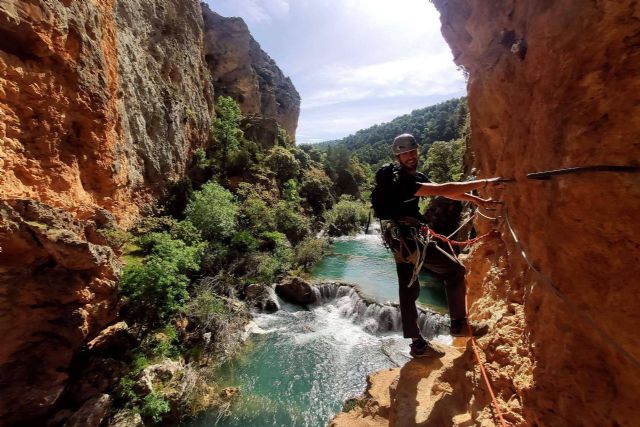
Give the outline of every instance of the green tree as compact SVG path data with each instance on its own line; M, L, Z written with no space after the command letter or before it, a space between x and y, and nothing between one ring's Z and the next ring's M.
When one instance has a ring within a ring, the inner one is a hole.
M219 96L216 101L215 109L216 113L216 117L213 121L213 135L217 145L217 150L220 157L220 164L223 171L227 170L226 169L230 153L234 152L241 147L243 137L243 133L240 127L242 116L240 108L237 102L230 97L224 96Z
M324 213L324 217L326 224L326 228L329 234L333 236L337 236L357 233L366 225L369 213L369 209L364 203L347 198L343 198L330 210Z
M278 180L281 184L285 183L287 180L296 178L298 176L300 169L300 165L291 151L279 146L275 146L271 150L269 154L265 159L267 166L275 173Z
M230 237L234 233L236 226L236 218L238 210L233 194L215 182L211 182L204 185L200 191L195 191L185 210L185 216L195 227L199 229L206 238L215 240L219 240Z
M300 196L306 201L305 205L316 215L320 215L327 209L333 205L333 197L331 191L333 183L325 173L319 169L313 168L305 172L299 191Z
M120 293L127 299L129 315L139 324L139 330L152 328L163 323L180 310L182 306L188 299L189 295L187 289L190 282L188 274L198 270L200 266L200 262L206 243L200 242L188 246L184 241L172 238L169 233L152 233L146 242L153 242L149 255L142 264L134 264L126 267L120 283Z
M428 152L424 168L430 179L440 183L452 181L458 181L462 178L463 172L463 160L465 148L465 141L462 139L447 142L441 141L434 142Z

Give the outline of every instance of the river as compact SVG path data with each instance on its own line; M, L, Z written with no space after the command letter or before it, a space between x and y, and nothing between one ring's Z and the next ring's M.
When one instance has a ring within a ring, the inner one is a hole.
M333 252L317 265L310 274L312 279L324 282L332 280L357 284L360 291L337 284L327 284L321 287L320 302L307 308L292 305L279 300L280 310L274 313L255 313L251 333L240 355L219 368L215 379L218 385L240 387L240 396L227 414L209 413L187 423L188 427L221 426L249 427L254 426L298 426L317 427L324 426L341 408L346 399L360 395L365 390L367 374L383 369L403 365L408 359L408 340L401 337L399 312L391 303L397 302L397 287L394 264L390 254L374 234L338 239L332 245ZM424 335L446 343L450 342L450 337L440 334L447 319L431 310L442 312L445 304L444 293L437 278L421 274L421 280L425 286L421 289L420 304L429 310L420 316L420 325Z

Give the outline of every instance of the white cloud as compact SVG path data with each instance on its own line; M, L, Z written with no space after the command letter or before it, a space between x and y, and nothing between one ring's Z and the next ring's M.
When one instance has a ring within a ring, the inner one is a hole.
M444 100L464 95L466 86L462 74L456 70L451 52L440 34L439 14L428 0L207 0L213 9L224 16L242 16L247 22L252 34L270 56L275 59L284 74L290 76L301 97L301 110L297 138L299 142L340 138L359 130Z
M453 63L449 51L435 54L425 54L361 66L349 67L345 65L335 66L328 66L306 77L306 80L317 82L316 88L307 92L303 99L303 108L311 108L338 103L360 100L368 98L385 98L407 96L416 96L445 95L449 93L458 92L464 85L464 79Z

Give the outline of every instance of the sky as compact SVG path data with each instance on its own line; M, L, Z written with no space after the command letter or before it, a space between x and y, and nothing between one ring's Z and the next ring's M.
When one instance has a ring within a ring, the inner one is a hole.
M342 138L359 130L391 120L396 117L439 102L466 94L466 85L463 75L455 66L451 52L440 32L439 14L429 0L206 0L211 9L223 16L239 16L246 22L253 37L291 80L301 96L301 109L296 138L297 143L311 143Z

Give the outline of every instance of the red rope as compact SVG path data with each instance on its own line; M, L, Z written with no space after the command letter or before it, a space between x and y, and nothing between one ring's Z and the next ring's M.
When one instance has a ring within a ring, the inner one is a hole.
M506 427L507 425L503 417L502 412L499 405L497 401L487 374L482 362L480 356L477 345L473 336L473 332L469 323L467 325L468 329L468 333L471 338L472 348L474 352L478 366L479 366L481 373L490 395L492 400L492 403L499 419L502 427Z
M443 235L436 233L431 229L427 227L423 227L423 235L428 232L431 236L437 239L447 243L451 245L460 246L465 246L473 244L484 238L489 236L494 232L489 232L476 238L464 241L458 241L452 240Z
M471 342L476 361L480 369L484 381L492 400L492 404L502 427L508 427L503 417L501 409L498 403L490 381L488 375L480 357L480 353L472 331L471 324L467 321L467 332ZM472 244L492 234L494 232L490 232L476 238L462 242L451 240L445 236L436 233L425 225L422 229L423 236L427 231L430 235L448 244L453 256L457 259L457 257L451 245L464 246ZM466 287L465 288L465 308L466 318L469 319L469 314Z

